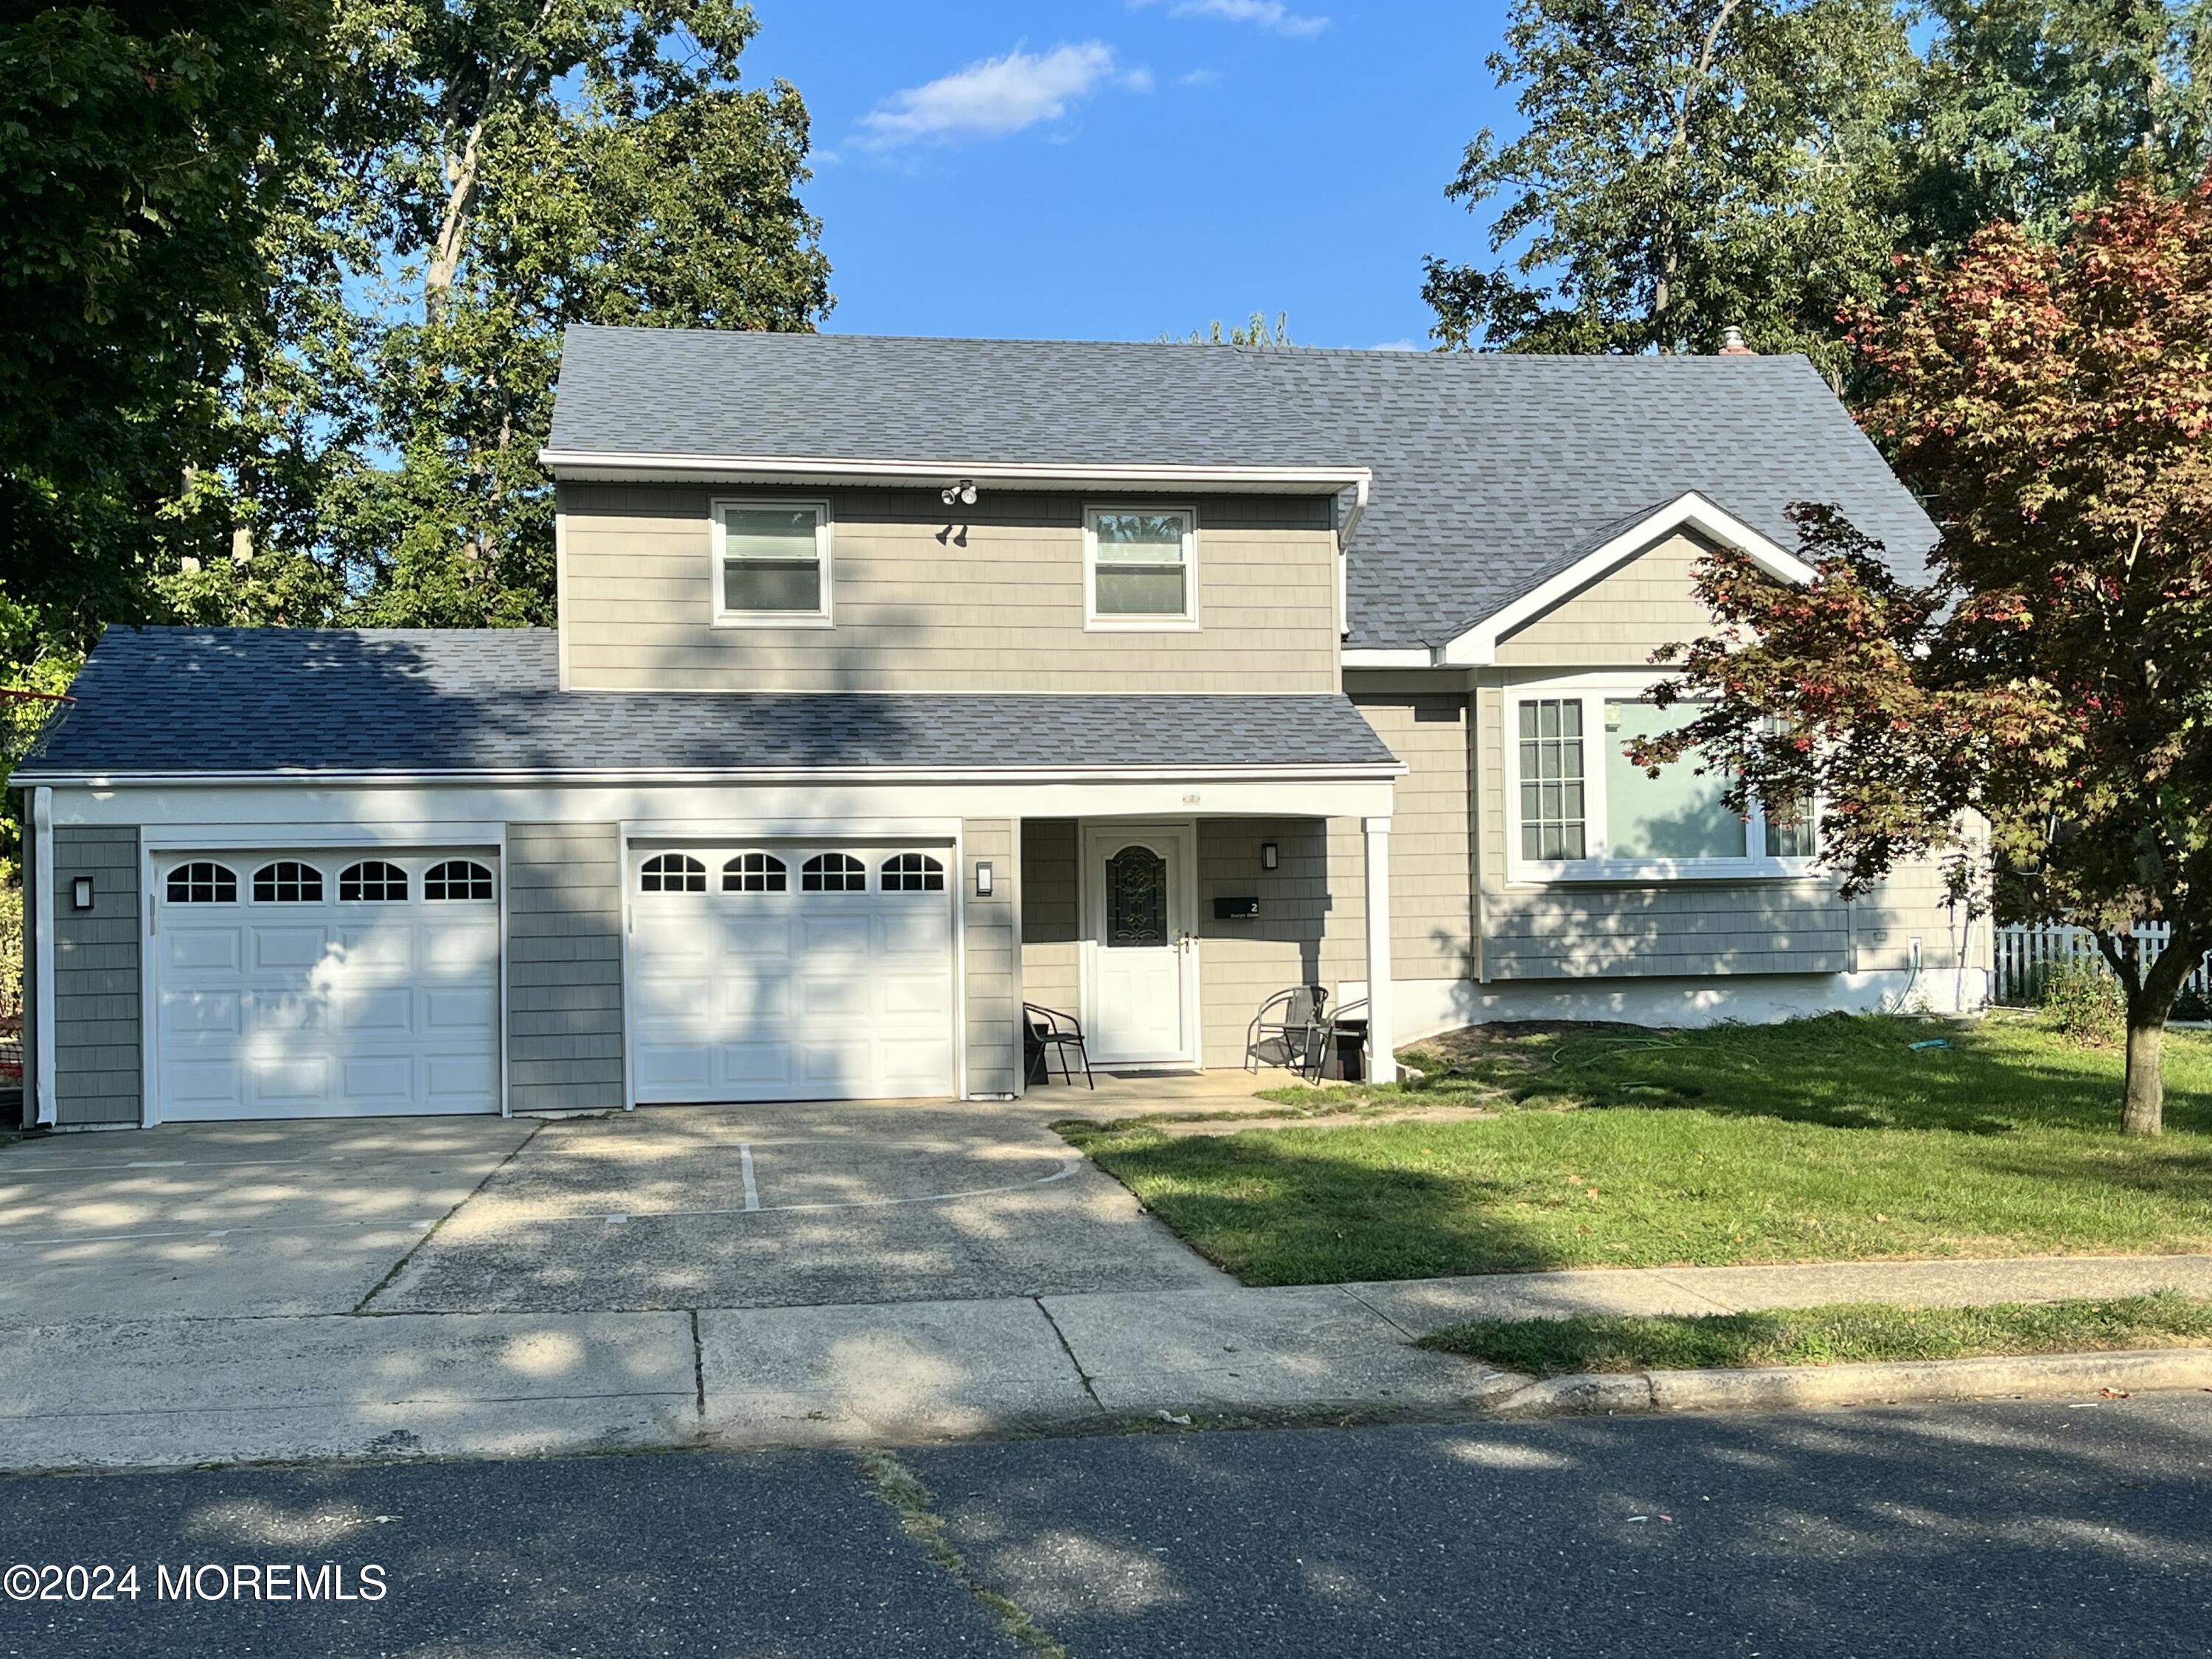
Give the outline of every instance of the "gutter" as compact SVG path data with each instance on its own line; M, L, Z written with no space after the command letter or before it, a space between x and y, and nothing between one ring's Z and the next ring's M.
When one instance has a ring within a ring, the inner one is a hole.
M1212 487L1216 489L1332 494L1350 487L1358 490L1363 502L1373 474L1366 467L1334 466L1053 464L942 459L649 453L548 448L539 450L538 459L556 477L587 481L647 477L725 479L739 482L772 482L943 484L963 480L995 487L1040 489L1088 485Z
M490 769L446 772L378 770L327 772L300 769L207 771L140 771L18 774L15 781L24 786L82 787L322 785L337 787L484 785L567 783L591 785L847 783L1100 783L1192 781L1309 782L1394 779L1408 772L1405 763L1395 761L1335 765L1106 769L827 769L823 768L605 769Z

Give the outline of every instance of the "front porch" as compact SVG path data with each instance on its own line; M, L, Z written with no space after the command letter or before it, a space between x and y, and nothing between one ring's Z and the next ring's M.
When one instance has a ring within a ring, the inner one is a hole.
M1367 1074L1385 1076L1393 1044L1389 880L1389 817L1030 817L1019 823L1021 997L1081 1021L1095 1071L1119 1073L1113 1087L1153 1102L1141 1109L1200 1109L1288 1080L1279 1066L1245 1072L1253 1018L1273 994L1296 986L1320 986L1333 1009L1364 1000L1369 1040Z

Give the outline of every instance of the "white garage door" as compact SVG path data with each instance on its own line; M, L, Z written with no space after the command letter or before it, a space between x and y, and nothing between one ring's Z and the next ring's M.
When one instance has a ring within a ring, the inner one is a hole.
M630 853L630 1008L635 1095L640 1103L936 1097L955 1092L952 1030L954 1000L951 848L780 842L756 847L641 847Z
M490 852L304 851L163 856L155 868L156 1062L162 1121L480 1113L498 1111L498 860Z

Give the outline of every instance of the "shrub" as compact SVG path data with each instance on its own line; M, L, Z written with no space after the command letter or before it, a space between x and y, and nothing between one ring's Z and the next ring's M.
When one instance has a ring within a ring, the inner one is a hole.
M2077 957L2051 968L2043 979L2040 999L2042 1012L2055 1030L2064 1039L2082 1048L2104 1048L2121 1039L2125 1025L2125 1004L2120 984L2099 962L2085 957Z

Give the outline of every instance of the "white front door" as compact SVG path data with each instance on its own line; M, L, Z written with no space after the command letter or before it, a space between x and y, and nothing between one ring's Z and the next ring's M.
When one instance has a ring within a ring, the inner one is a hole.
M1198 1061L1194 931L1187 886L1192 872L1193 835L1188 825L1087 825L1084 835L1087 957L1085 1026L1090 1058L1097 1064L1196 1065Z

